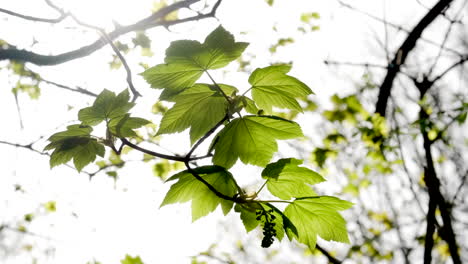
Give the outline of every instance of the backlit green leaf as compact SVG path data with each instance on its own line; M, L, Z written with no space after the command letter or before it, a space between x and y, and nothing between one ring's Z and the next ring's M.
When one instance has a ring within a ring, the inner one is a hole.
M284 236L285 231L297 235L297 231L295 227L289 219L276 207L269 203L261 203L257 204L250 204L236 205L235 210L240 213L240 217L242 221L247 232L249 232L255 228L262 223L261 220L257 220L256 212L259 210L268 210L273 209L273 213L272 213L275 217L274 224L275 222L276 237L281 241Z
M257 69L249 76L249 82L252 86L252 96L256 104L266 112L266 113L271 114L273 105L280 108L286 108L302 112L302 108L297 101L296 98L305 98L307 95L312 94L312 90L302 82L295 78L287 75L291 68L289 65L276 65Z
M98 143L96 139L91 137L90 133L93 129L89 126L77 125L72 125L67 127L66 131L56 133L49 138L50 143L43 150L49 150L54 149L54 150L50 158L50 164L51 168L61 164L66 163L72 159L77 170L81 171L83 167L92 162L96 159L96 155L103 157L105 153L105 149L102 144Z
M113 134L119 137L125 137L136 136L136 134L133 130L141 127L145 125L150 123L151 122L147 120L142 118L130 117L128 113L126 115L115 118L114 118L108 123L108 127L112 134Z
M217 142L214 147L215 151L213 159L214 164L229 168L233 166L239 158L243 163L261 166L266 166L278 148L276 140L290 139L303 136L301 129L297 123L277 117L271 116L245 116L245 117L234 119L221 131L217 135L213 142Z
M302 164L302 160L291 158L287 159L281 159L276 162L268 164L262 172L262 177L268 180L267 185L268 190L274 195L283 200L288 200L294 197L316 196L316 194L308 184L312 185L318 183L325 181L323 177L317 173L307 168L297 166Z
M98 96L91 107L84 108L79 111L78 116L79 120L85 125L89 125L93 126L98 124L105 120L108 120L125 115L134 105L134 103L129 102L130 98L128 90L126 89L116 96L114 92L104 89Z
M179 180L173 184L162 202L161 206L174 203L183 203L188 201L192 201L192 220L194 221L208 214L216 209L220 204L225 215L230 211L233 205L231 201L225 200L215 195L208 187L198 180L189 172L186 170L169 178L168 181ZM232 175L222 167L216 166L204 166L194 169L194 172L200 176L220 192L231 197L238 191Z
M177 94L186 88L190 87L199 79L203 72L198 65L185 64L179 63L175 63L171 64L160 64L153 67L149 69L142 73L143 78L149 83L150 83L152 88L165 89L159 98L162 100L170 100L170 98Z
M196 84L174 97L175 105L165 113L161 121L160 127L157 134L163 134L180 132L190 127L190 136L192 144L198 139L205 134L221 120L226 115L226 111L229 105L227 101L217 88L211 85L205 84ZM238 90L231 86L224 85L220 84L220 86L227 95L231 95Z
M170 100L175 95L194 84L205 70L222 68L240 56L248 44L241 42L235 42L234 37L222 27L220 26L207 36L204 43L192 40L181 40L172 42L166 52L165 64L159 64L143 72L142 75L147 82L151 84L151 87L165 89L159 99Z
M308 197L297 199L286 207L284 213L292 222L297 229L298 233L298 237L291 232L287 232L289 239L293 238L306 245L311 249L315 248L317 237L317 235L326 240L347 243L349 243L346 227L346 222L337 211L348 209L352 206L352 203L329 196L318 196L314 197Z

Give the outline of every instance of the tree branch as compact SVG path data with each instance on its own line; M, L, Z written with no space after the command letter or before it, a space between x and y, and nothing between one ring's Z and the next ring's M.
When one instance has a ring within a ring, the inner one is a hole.
M380 114L381 116L385 117L388 99L390 95L393 84L393 82L400 70L401 65L405 63L408 55L415 46L420 37L422 33L444 10L449 7L453 0L440 0L419 22L413 29L409 34L405 40L397 51L392 61L389 66L389 69L380 87L379 92L378 99L376 104L376 108L375 112Z
M324 255L328 258L329 263L336 264L340 264L343 262L330 255L330 253L323 248L317 244L316 245L316 249L318 250Z
M4 49L0 49L0 60L13 60L32 63L38 65L42 65L46 66L55 65L63 63L90 55L101 48L107 43L103 36L93 43L71 51L55 55L45 55L26 50L18 49L11 47ZM165 16L174 11L179 9L186 8L201 0L187 0L178 2L161 9L149 16L131 25L118 27L107 35L113 40L127 33L135 31L148 29L158 26L164 26L166 27L191 21L194 21L211 17L214 17L217 9L222 1L219 1L214 5L209 13L176 20L168 21L164 20Z
M69 14L65 13L61 13L59 17L51 19L31 16L21 14L8 10L1 8L0 7L0 12L3 13L16 17L18 17L27 20L37 22L51 23L53 24L58 23L65 19Z
M423 137L423 146L425 153L425 157L426 163L424 180L428 189L429 197L430 198L429 205L427 224L428 225L427 230L432 232L430 225L433 219L435 223L435 215L433 216L429 214L434 204L431 204L431 201L437 205L440 211L444 226L442 228L443 232L439 232L441 238L447 242L452 259L454 264L462 264L458 250L459 248L456 241L456 236L452 226L451 212L447 203L440 190L440 181L436 173L431 150L431 146L434 141L431 141L426 130L425 121L429 119L429 116L425 110L421 107L419 115L421 133ZM434 83L426 81L421 83L415 83L420 92L421 100ZM430 241L427 241L432 234L426 234L426 252L428 249ZM426 255L430 253L425 253L425 261L426 259ZM430 256L427 256L430 260Z

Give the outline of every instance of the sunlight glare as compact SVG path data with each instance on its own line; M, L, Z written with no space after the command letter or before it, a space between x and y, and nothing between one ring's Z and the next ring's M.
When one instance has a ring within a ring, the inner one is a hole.
M97 1L93 0L83 0L79 1L71 0L62 0L62 6L67 10L72 12L76 17L85 22L97 26L107 28L112 28L115 22L123 25L132 23L150 14L148 13L142 15L142 10L146 11L150 10L152 0L122 1L124 0L101 0Z

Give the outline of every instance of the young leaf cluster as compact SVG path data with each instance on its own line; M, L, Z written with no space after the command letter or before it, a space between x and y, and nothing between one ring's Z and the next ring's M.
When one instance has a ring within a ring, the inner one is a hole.
M192 146L185 156L170 156L150 151L132 143L126 137L136 136L133 130L147 124L147 120L130 116L128 112L133 106L126 90L117 95L105 90L98 96L92 106L82 109L78 116L82 124L69 127L67 131L57 133L50 137L47 149L55 149L51 158L51 166L64 163L73 158L78 171L94 160L96 155L104 156L104 143L119 155L119 150L113 145L117 137L125 144L148 155L185 163L186 170L169 177L168 181L173 183L160 206L191 201L193 222L220 207L225 215L234 208L238 212L247 232L261 225L263 232L262 247L269 247L277 237L280 241L285 235L291 240L295 239L311 248L315 247L317 236L327 240L348 242L345 222L338 211L350 208L352 204L334 197L317 195L310 186L325 181L321 175L301 165L301 160L290 158L270 162L278 149L277 141L299 138L304 135L298 123L274 115L273 108L280 108L298 112L303 112L300 101L313 93L307 85L288 74L291 69L291 65L274 65L254 70L248 79L250 86L243 89L214 81L209 71L220 69L238 58L247 47L247 43L235 41L234 36L220 26L208 35L203 43L191 40L173 41L167 50L164 62L146 70L141 76L154 88L162 90L159 99L172 103L172 107L165 111L159 125L158 135L180 132L188 129ZM264 167L261 175L265 184L254 194L245 193L229 170L239 159L242 163ZM107 133L106 138L97 140L90 135L91 127L105 121ZM204 141L209 139L211 143L204 156L193 157L194 153ZM280 200L263 200L259 198L265 189ZM212 165L198 166L192 161L210 157ZM211 83L197 82L204 74L210 79ZM288 204L284 209L276 208L275 203Z
M131 117L128 111L136 104L129 102L130 96L128 90L123 91L117 95L113 92L105 89L97 96L92 106L79 110L78 117L82 124L67 126L67 130L56 133L48 139L51 143L46 146L44 150L54 150L51 155L50 162L51 167L66 163L72 159L77 170L80 171L87 165L95 161L97 155L104 158L105 144L118 152L114 145L115 138L130 137L136 136L136 132L132 131L151 122L142 118ZM100 138L90 135L93 130L92 126L96 126L105 121L107 131L105 137Z

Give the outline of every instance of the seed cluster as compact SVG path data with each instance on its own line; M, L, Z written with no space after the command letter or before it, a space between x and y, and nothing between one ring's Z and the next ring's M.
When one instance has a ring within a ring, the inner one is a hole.
M275 215L273 215L273 209L269 209L271 210L260 210L256 211L257 218L256 216L257 221L262 221L263 230L263 234L264 236L262 240L261 245L262 247L267 248L271 246L274 241L274 237L277 235L276 233L274 220L276 219Z

